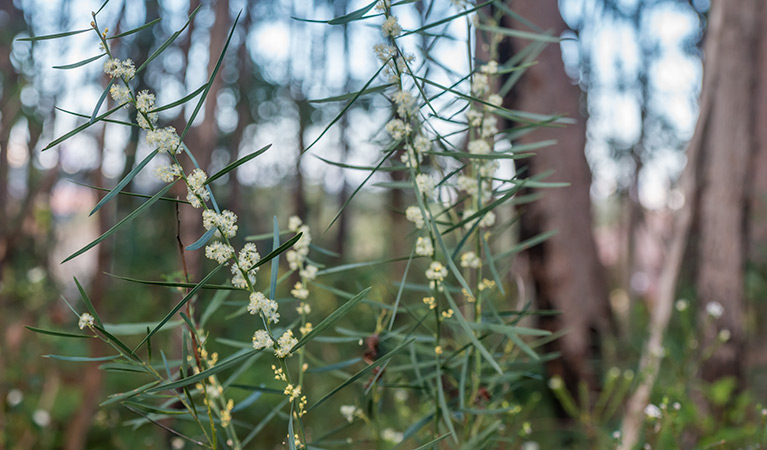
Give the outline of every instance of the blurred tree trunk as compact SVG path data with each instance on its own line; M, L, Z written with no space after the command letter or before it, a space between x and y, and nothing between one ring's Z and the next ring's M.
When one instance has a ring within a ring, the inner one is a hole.
M711 29L720 25L721 31L711 34L715 40L707 44L706 50L716 55L716 59L706 57L705 75L710 81L709 89L703 91L701 103L710 101L710 108L699 119L696 134L700 155L698 165L689 169L696 170L700 181L693 199L697 226L693 230L691 249L696 257L688 259L693 267L701 321L705 318L707 304L718 301L724 308L723 315L715 321L715 326L703 330L703 346L712 344L719 330L728 329L732 337L702 366L702 376L710 381L728 375L740 378L744 375L744 275L749 218L749 182L754 178L756 186L764 181L755 180L754 160L759 153L755 149L759 141L758 130L764 128L762 122L756 120L756 115L765 107L759 104L757 94L765 89L764 73L759 74L755 54L759 44L761 31L767 23L764 19L765 8L759 0L740 0L736 6L713 1L710 16Z
M562 114L577 120L577 124L559 128L543 128L520 139L519 144L547 139L557 139L557 147L540 151L537 155L521 163L527 165L527 176L534 176L550 170L555 172L548 180L568 182L570 187L540 191L541 199L521 208L520 239L527 239L544 232L556 230L557 234L545 242L530 249L527 254L538 310L558 310L562 314L540 317L540 327L554 332L567 331L567 335L553 342L547 350L561 352L562 356L549 364L550 375L561 375L569 389L575 389L579 381L585 381L594 389L597 385L597 377L591 363L598 334L608 328L610 314L604 269L598 257L594 236L590 197L591 173L584 154L585 138L585 120L580 111L580 91L565 74L559 45L549 45L537 59L538 63L527 71L510 95L503 100L506 107L537 113ZM514 2L510 6L523 17L557 36L567 28L560 16L557 0L544 0L535 2ZM501 64L512 56L507 45L499 48ZM518 39L511 39L511 49L520 50L528 43Z

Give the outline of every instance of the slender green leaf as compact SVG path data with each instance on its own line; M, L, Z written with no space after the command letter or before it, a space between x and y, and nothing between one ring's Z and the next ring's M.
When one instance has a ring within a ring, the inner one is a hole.
M75 282L82 299L86 306L89 312L94 316L95 322L98 326L103 326L102 322L87 294L75 276L74 279Z
M362 300L371 289L369 286L337 309L317 325L313 327L309 333L303 336L301 340L291 349L291 352L295 352L303 346L343 317L350 312L353 307Z
M109 192L113 190L83 183L70 179L65 179L74 184L98 191L105 192ZM122 191L117 194L122 195L140 198L148 199L152 197L151 195L142 194L131 192ZM175 203L189 204L191 202L170 197L164 197L159 200Z
M108 39L115 39L127 36L136 33L152 26L157 23L161 22L161 18L157 18L136 28L127 31L107 38Z
M54 69L67 70L77 68L88 64L101 58L107 54L103 53L71 64L51 67Z
M43 355L43 357L48 358L66 361L79 362L105 361L117 359L123 355L115 355L100 357L71 356L57 355L53 355L49 354L47 355Z
M235 357L219 362L214 366L199 373L177 381L156 386L146 390L150 393L168 390L173 390L180 387L189 386L229 368L234 367L241 363L244 360L253 356L261 350L257 350L249 349L248 351Z
M44 151L54 147L59 144L68 139L83 131L89 127L94 123L89 121L82 125L74 129L60 137L54 140L40 151ZM119 105L97 117L96 121L101 120L115 112L120 109L124 105Z
M16 40L23 41L34 41L56 39L86 32L92 30L92 28L87 28L89 29L84 29L54 34L49 35L21 38Z
M153 322L140 322L136 323L128 323L108 324L104 324L103 328L114 335L123 336L145 334L147 326L152 326L156 324ZM180 326L183 322L179 320L177 321L171 321L167 323L163 330L169 330Z
M252 267L259 267L270 261L274 258L278 257L282 253L283 253L295 244L301 237L303 233L299 233L293 237L265 256L257 263Z
M92 215L97 211L122 190L127 184L131 182L136 175L160 152L158 150L154 150L148 155L125 176L109 193L102 198L88 215Z
M145 392L150 388L160 383L160 380L155 380L132 390L121 393L110 395L107 400L100 403L100 406L105 406L105 405L120 401L136 396Z
M207 243L213 236L217 230L217 227L213 227L208 230L195 242L186 247L186 251L194 251L206 245Z
M92 113L90 117L90 123L92 124L96 122L98 118L98 113L110 90L116 79L117 78L112 78L109 82L105 88L96 104Z
M270 287L269 298L273 300L276 298L276 290L279 267L279 257L275 257L272 261L270 269ZM279 248L279 226L278 221L276 215L273 218L273 248Z
M29 326L24 326L29 330L37 333L50 335L55 336L73 338L94 338L97 336L63 332L48 330L38 328Z
M112 123L131 127L140 128L137 124L129 122L117 120L101 118L101 122ZM53 107L57 110L73 116L85 118L90 118L90 115L82 114L67 110L57 106Z
M406 32L398 36L398 39L412 34L419 33L431 28L454 21L455 19L472 13L491 4L496 3L496 0L491 0L486 2L485 2L478 5L473 8L466 9L459 13L445 18L429 24L423 26L417 29Z
M377 77L380 73L386 66L385 62L373 76L366 83L360 91L358 91L339 113L324 129L320 134L306 149L302 150L302 154L306 152L314 146L325 134L349 109L355 102Z
M151 198L125 217L99 237L84 247L74 253L65 259L62 264L72 259L89 250L117 231L120 228L131 221L168 192L175 182L168 185L159 191Z
M175 288L193 288L197 286L197 283L175 282L147 280L141 280L117 275L105 272L106 275L126 281L141 284L160 286ZM246 289L227 285L207 284L201 287L202 289L225 290L248 290Z
M357 10L351 12L342 16L338 17L328 21L327 23L331 25L336 25L345 24L354 21L362 19L364 15L372 9L376 4L379 0L375 0L367 5Z
M256 157L262 154L270 148L273 144L268 144L260 149L233 162L228 165L207 179L204 184L207 185L219 178L225 175L236 168L250 161Z
M360 97L369 94L383 91L386 89L395 85L394 83L389 83L385 84L372 87L358 91L336 96L328 97L320 99L309 100L310 103L325 103L348 100L356 97Z
M133 353L139 348L153 335L157 332L192 298L193 298L206 282L222 268L227 263L225 262L220 264L204 277L181 301L166 315L144 339L134 348Z
M205 87L199 100L188 120L186 125L180 136L180 140L183 141L192 125L206 99L215 78L218 72L229 45L242 11L240 11L235 19L224 46Z
M158 107L148 111L148 113L154 113L164 111L183 104L187 102L195 97L205 90L207 83L205 83L196 90L180 99L173 102L169 104Z
M175 40L189 25L194 18L197 13L202 5L199 5L190 15L188 19L181 29L175 32L159 47L144 62L136 71L138 73L145 69L148 64L154 59L158 57L166 48L172 44Z
M514 29L503 27L484 25L480 24L475 27L479 30L486 31L498 34L500 34L517 38L552 43L559 43L561 38L553 36L549 33L540 33L530 32Z
M413 450L425 450L430 448L435 444L451 436L453 434L451 433L447 433L425 444L420 446Z
M373 369L383 364L397 354L401 350L415 340L411 339L404 342L389 352L382 356L377 360L364 368L332 390L318 401L312 405L307 409L307 413L313 410L344 388L358 380L360 378L364 376Z

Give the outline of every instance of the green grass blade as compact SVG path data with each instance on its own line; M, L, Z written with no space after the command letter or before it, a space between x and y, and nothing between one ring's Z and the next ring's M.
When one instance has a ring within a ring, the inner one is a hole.
M168 192L175 182L168 185L164 188L156 193L153 197L148 200L132 212L95 240L66 258L62 263L67 262L92 248L114 233L120 228L131 221Z
M222 268L226 264L224 263L220 264L205 276L182 300L166 315L144 339L134 348L133 353L144 344L147 340L164 326L187 302L193 298L206 282Z
M393 306L391 319L389 324L388 331L391 332L397 315L397 310L400 303L402 294L404 290L411 263L415 254L415 246L413 246L405 268L395 300L394 306Z
M67 70L77 68L88 64L101 58L107 54L102 52L102 54L92 57L70 64L59 66L53 66L52 69Z
M29 330L41 334L63 337L74 338L94 338L97 336L71 333L47 330L29 326L24 326Z
M309 333L303 336L301 340L291 349L291 352L295 352L302 347L316 336L321 333L343 317L363 299L372 288L368 287L333 312L317 325L313 327Z
M109 39L115 39L127 36L136 33L152 26L161 21L161 18L158 18L138 27L116 35L106 38Z
M262 154L270 148L271 148L272 144L268 144L260 149L233 162L228 165L210 177L205 181L204 185L207 185L219 178L225 175L236 168L250 161L258 156Z
M89 214L90 217L92 215L120 192L125 186L127 186L140 171L158 154L158 150L154 150L148 155L137 165L106 195L99 201Z
M56 39L86 32L92 30L92 28L87 28L89 29L84 29L54 34L41 36L22 38L16 40L23 41L34 41Z
M209 85L205 83L196 90L195 91L180 99L166 105L161 106L151 110L147 113L159 112L164 111L183 104L187 102L201 93Z
M87 294L79 282L76 277L73 277L77 287L82 299L85 304L87 309L93 315L95 322L98 326L104 326L100 318Z

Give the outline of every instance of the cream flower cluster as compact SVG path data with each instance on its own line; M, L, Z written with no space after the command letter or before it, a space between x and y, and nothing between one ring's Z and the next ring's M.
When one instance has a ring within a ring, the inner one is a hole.
M111 58L104 63L104 72L113 78L121 78L127 81L135 77L136 70L133 61L130 59L120 60L115 58Z

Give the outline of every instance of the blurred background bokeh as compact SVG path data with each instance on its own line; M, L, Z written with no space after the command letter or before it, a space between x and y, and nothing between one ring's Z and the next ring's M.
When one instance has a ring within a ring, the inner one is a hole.
M765 184L767 144L764 134L767 46L760 23L767 25L767 6L742 0L743 10L719 14L715 30L708 0L549 0L504 2L528 21L501 24L521 29L550 30L563 39L539 56L539 72L530 71L504 100L504 106L541 113L567 113L578 121L566 130L537 130L536 139L557 138L559 145L541 151L530 170L556 170L550 179L572 183L529 207L509 243L557 228L557 237L518 256L507 277L510 284L524 283L525 299L541 308L571 311L543 327L573 332L573 345L553 346L563 357L539 371L563 376L569 387L585 381L597 390L610 367L636 371L651 312L658 299L681 213L690 213L669 332L666 362L657 388L681 398L691 379L715 407L702 414L688 398L690 421L701 420L701 434L743 429L766 390L753 381L763 374L764 302ZM105 321L143 323L168 310L167 291L119 281L106 273L145 279L179 278L175 211L171 204L159 207L84 256L61 266L60 260L103 232L140 203L140 198L122 196L92 217L87 215L101 194L88 185L110 189L150 151L135 131L116 125L97 126L44 153L40 148L85 120L68 112L89 115L107 81L99 63L72 70L52 69L98 54L98 43L90 33L31 44L17 39L87 27L98 1L1 0L0 5L0 431L0 448L163 448L174 443L162 429L145 427L137 434L121 424L136 417L114 406L97 408L106 394L131 388L130 376L102 374L95 364L81 365L41 358L44 354L97 354L105 349L30 333L24 325L71 330L76 321L60 297L77 302L73 276L82 281ZM309 152L301 156L345 103L311 101L360 89L377 68L372 50L378 30L364 22L335 26L296 20L338 17L368 2L351 0L194 0L140 1L112 0L99 19L117 34L161 16L155 28L120 39L113 50L140 63L202 5L190 28L138 78L138 86L158 93L158 104L167 104L204 84L239 10L243 12L220 73L187 140L202 166L213 172L271 142L272 149L214 184L219 201L240 215L241 228L251 235L269 232L274 213L284 223L289 215L300 215L313 229L316 243L329 251L316 257L329 265L408 255L409 244L403 240L402 193L381 187L393 179L385 172L376 174L331 228L325 228L367 173L329 165L314 156L361 166L376 164L382 129L390 111L384 100L364 96ZM396 264L361 269L352 276L322 281L351 291L393 277L402 268ZM447 16L451 1L418 2L400 19L406 29ZM685 358L724 328L731 337L698 367L685 366ZM467 70L448 40L431 51L455 65L434 71ZM191 243L199 226L195 213L182 209L181 239ZM150 195L157 189L149 167L126 190ZM160 120L181 129L193 106L162 111ZM224 338L242 324L235 320L213 324L211 332ZM541 418L529 439L546 441L545 431L559 427ZM713 325L703 311L714 301L726 311ZM509 39L503 48L509 58L522 48L518 39ZM685 170L697 181L687 191L678 181ZM316 304L332 303L332 292L317 290ZM284 430L267 431L265 442L279 442ZM445 32L465 40L466 30L457 24ZM248 412L256 422L269 409L262 406ZM688 157L691 139L698 150L693 169ZM199 275L203 261L193 260L189 271ZM551 399L551 414L562 414Z

